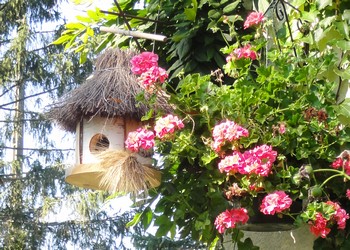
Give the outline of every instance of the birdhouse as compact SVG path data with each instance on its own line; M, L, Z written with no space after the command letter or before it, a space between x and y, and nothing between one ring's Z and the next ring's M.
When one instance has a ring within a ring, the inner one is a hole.
M144 190L159 185L161 175L159 171L152 167L152 159L147 155L141 155L129 152L124 148L124 142L129 132L133 131L145 124L141 121L141 117L149 111L149 106L136 102L136 96L143 91L137 81L136 77L131 72L130 60L135 53L129 50L123 51L119 49L109 49L96 60L94 74L77 88L64 96L61 101L55 104L50 108L49 117L59 124L64 130L75 133L76 139L76 164L66 169L66 182L80 187L126 193ZM166 103L165 99L159 102Z

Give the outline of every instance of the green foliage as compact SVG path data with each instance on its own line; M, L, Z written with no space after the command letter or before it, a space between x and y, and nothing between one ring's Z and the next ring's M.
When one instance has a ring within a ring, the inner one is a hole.
M334 177L349 179L347 174L340 170L332 177L331 163L350 142L348 123L341 123L350 119L347 106L348 101L339 101L338 85L347 84L347 66L349 61L348 50L343 50L340 57L335 53L341 43L342 49L346 49L347 37L338 27L345 26L334 23L339 19L331 19L313 25L313 29L317 31L299 35L293 44L285 37L278 37L282 51L272 47L265 55L266 62L247 59L233 60L222 67L226 74L234 79L233 85L223 85L221 79L216 75L184 74L171 97L171 103L176 106L176 112L188 125L169 141L161 141L157 146L157 151L163 158L159 166L163 171L163 183L157 190L159 199L153 214L155 225L158 226L157 236L173 235L172 229L176 226L181 236L190 234L194 240L200 240L207 243L216 242L219 237L213 225L215 217L231 205L224 194L235 181L252 196L256 196L256 192L248 190L252 184L261 186L266 193L284 189L294 199L304 199L310 204L301 217L304 221L315 220L315 213L322 211L325 218L330 219L334 211L333 207L320 202L326 195L339 202L344 198L348 183L332 181ZM250 134L248 138L241 139L235 147L248 149L260 144L270 144L279 154L278 159L272 170L273 174L265 178L229 176L219 173L217 165L221 157L209 149L212 141L211 133L214 126L225 119L232 120L248 129ZM261 34L253 40L253 36L232 33L231 44L221 51L227 54L249 42L258 53L267 43ZM318 8L312 3L307 11L302 11L290 14L293 18L323 15L331 8L328 4L323 4ZM185 53L191 50L187 34L179 41L181 51ZM249 240L242 242L237 239L238 249L252 249L252 244ZM303 42L309 34L315 35L306 48ZM241 201L249 206L251 198L242 196ZM278 132L278 127L282 124L288 129L285 133ZM343 208L348 209L345 203L341 203ZM214 12L210 12L209 17L214 16ZM329 35L333 39L323 39ZM184 53L181 60L186 61ZM347 241L341 241L339 247ZM294 48L298 56L294 56ZM318 29L322 30L318 36ZM343 103L338 106L337 101Z
M251 210L252 197L257 196L258 191L249 189L254 183L267 193L277 190L285 190L294 200L303 199L310 206L295 220L299 223L314 220L316 211L323 211L329 218L334 210L320 201L331 199L339 203L349 213L349 205L344 194L350 187L347 181L350 177L343 169L332 171L330 165L343 150L348 148L350 140L349 119L349 103L343 94L349 83L349 1L291 1L296 9L290 8L288 13L292 34L285 22L272 36L278 45L265 38L266 32L271 32L272 20L266 20L262 26L243 29L243 21L252 8L247 1L167 1L148 1L144 10L136 11L132 9L133 0L122 9L140 17L157 18L162 22L157 25L157 32L167 36L171 39L164 44L141 41L142 48L156 52L164 65L169 65L170 81L168 88L171 102L176 108L175 112L186 123L186 127L168 141L159 141L156 148L160 158L157 165L163 172L161 187L150 193L150 201L145 204L146 211L137 215L130 225L140 222L146 229L153 221L157 228L156 237L179 235L183 237L190 235L193 240L202 241L212 248L223 238L214 227L215 217L226 209L232 207L232 201L226 197L225 193L231 185L237 182L249 195L238 199ZM264 143L270 145L279 153L270 176L261 178L245 176L226 175L218 171L218 163L222 157L211 150L212 132L215 125L227 119L234 121L249 130L249 137L242 139L234 145L226 145L225 154L235 149L242 151ZM121 18L103 16L98 20L90 21L81 18L82 25L70 25L57 43L63 43L68 50L79 44L100 50L110 46L126 46L125 38L103 34L91 40L86 40L87 25L120 26L126 25ZM337 230L328 237L324 246L332 245L339 249L347 247L349 241L346 228L344 232ZM258 52L257 60L233 58L226 63L225 57L247 44L251 44L253 51ZM242 233L235 229L229 229L227 233L238 236L232 238L240 249L253 249L252 242L248 239L242 243ZM155 24L131 18L130 27L146 32L154 32ZM80 33L76 36L70 35L75 26ZM259 1L259 7L268 5L268 1ZM280 125L286 126L286 132L279 132ZM158 114L149 113L145 120ZM316 240L315 247L320 245L321 240ZM150 211L151 204L156 207Z
M214 68L224 66L224 56L220 50L226 44L226 40L232 41L231 35L242 29L242 18L237 15L238 11L244 11L241 1L235 1L231 3L228 1L172 1L162 1L159 5L157 1L148 1L145 9L135 10L133 7L138 1L126 1L120 4L121 9L129 15L135 15L136 17L128 19L128 23L133 30L136 29L143 32L163 34L169 38L170 42L164 43L157 43L154 48L155 52L159 54L163 61L162 63L169 65L168 69L175 76L183 72L187 73L194 72L209 73ZM108 47L125 47L130 45L129 38L107 33L98 32L96 27L106 26L117 27L123 29L127 29L125 21L122 17L111 14L104 14L98 8L94 11L90 11L86 17L79 17L78 22L67 24L65 30L60 37L53 44L63 44L66 50L79 53L83 64L85 54L92 50L97 53ZM150 41L137 39L144 50L152 50L154 44ZM224 16L230 20L235 20L237 27L229 27L222 23ZM160 22L146 22L137 17L157 20ZM118 8L114 6L110 11L118 12ZM132 46L136 47L134 41ZM94 34L91 30L95 30Z

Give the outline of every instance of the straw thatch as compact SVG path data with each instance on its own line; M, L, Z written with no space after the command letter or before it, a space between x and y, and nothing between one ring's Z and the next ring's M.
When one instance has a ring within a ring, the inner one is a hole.
M136 95L143 91L138 83L137 78L131 71L130 59L137 53L131 50L109 49L96 59L95 70L92 76L88 78L85 82L76 89L66 94L61 101L49 107L48 117L52 120L56 121L63 129L70 132L74 132L78 123L85 117L92 117L96 115L109 118L118 116L139 119L146 114L149 109L147 105L139 103L135 100ZM159 97L158 100L161 109L167 109L167 100L163 97Z

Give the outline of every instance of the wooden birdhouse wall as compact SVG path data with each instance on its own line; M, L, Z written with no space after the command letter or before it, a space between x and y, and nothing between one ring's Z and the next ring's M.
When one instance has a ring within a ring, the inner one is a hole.
M98 154L108 149L119 150L117 149L124 150L125 132L125 124L123 118L107 118L96 116L89 119L84 118L83 121L78 124L76 133L77 137L76 142L76 164L83 164L94 163L98 162Z

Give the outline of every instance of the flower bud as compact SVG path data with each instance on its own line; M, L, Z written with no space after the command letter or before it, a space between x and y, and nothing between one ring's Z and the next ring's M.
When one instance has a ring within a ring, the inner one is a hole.
M322 196L323 191L322 187L321 187L317 185L312 187L311 186L310 192L311 196L315 198L318 197Z

